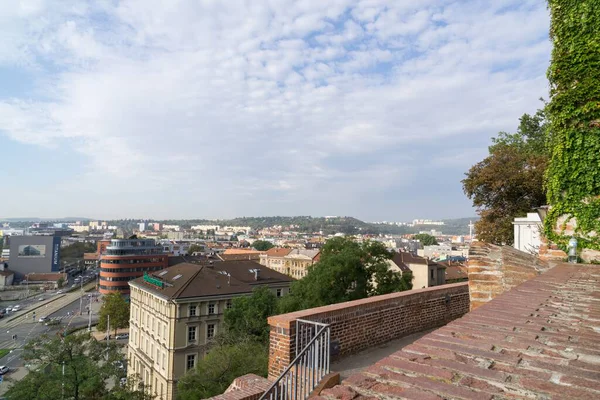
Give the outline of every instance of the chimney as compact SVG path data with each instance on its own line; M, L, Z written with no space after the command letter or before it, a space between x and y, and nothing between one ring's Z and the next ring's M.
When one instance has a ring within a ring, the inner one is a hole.
M261 271L257 268L254 269L255 276L255 280L258 281L259 279L259 271Z
M210 268L213 268L214 266L214 264L212 260L210 261L209 262L207 266Z

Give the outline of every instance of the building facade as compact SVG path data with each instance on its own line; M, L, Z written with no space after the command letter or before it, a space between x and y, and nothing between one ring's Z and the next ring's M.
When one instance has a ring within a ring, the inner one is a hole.
M260 264L276 271L289 276L295 279L300 279L306 276L309 267L319 260L320 253L320 249L301 249L279 248L273 248L260 255Z
M60 253L61 237L57 236L11 236L10 245L9 267L15 274L15 280L22 280L26 274L33 273L42 273L59 272L60 268Z
M99 289L100 293L106 294L117 291L123 294L129 294L129 287L128 282L143 275L144 273L162 270L168 266L168 256L163 250L162 246L157 246L153 239L141 239L133 238L131 239L112 239L110 245L106 246L104 253L100 255L100 273L99 278L100 282Z
M399 272L410 270L413 276L413 289L419 289L442 285L446 284L445 266L441 264L431 261L426 258L413 255L407 252L400 251L394 254L392 258L388 263L392 271Z
M536 213L527 213L526 217L515 218L513 222L514 228L514 242L513 247L518 250L532 254L539 254L539 249L541 245L541 234L542 222L540 216Z
M205 354L212 339L222 327L224 311L232 305L232 300L237 297L251 294L254 287L267 286L279 297L289 292L290 278L267 268L253 261L227 261L203 265L184 263L173 266L159 272L151 272L138 279L129 282L131 290L130 297L130 334L128 346L128 377L138 376L151 394L155 395L157 400L175 400L177 380L194 367Z

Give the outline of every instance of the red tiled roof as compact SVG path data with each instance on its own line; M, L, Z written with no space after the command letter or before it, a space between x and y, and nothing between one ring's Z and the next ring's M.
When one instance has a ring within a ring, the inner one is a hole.
M352 375L337 387L323 391L320 398L344 398L348 399L369 398L430 399L507 399L522 398L545 399L600 399L600 285L600 266L561 264L547 272L518 286L443 327L425 336L359 373Z
M294 249L288 248L277 248L275 247L270 249L265 253L269 256L274 257L282 257L287 255Z

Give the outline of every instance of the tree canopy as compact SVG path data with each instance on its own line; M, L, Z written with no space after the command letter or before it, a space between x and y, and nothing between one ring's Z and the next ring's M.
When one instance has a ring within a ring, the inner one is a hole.
M551 159L547 173L547 189L548 201L552 207L545 221L545 232L547 237L565 248L570 236L562 234L558 235L554 232L559 217L564 215L577 218L575 234L579 238L580 248L600 249L600 164L600 40L600 8L597 1L586 0L571 2L560 0L548 0L551 19L550 34L553 45L550 65L547 74L550 85L550 101L547 108L552 134L550 138Z
M120 378L124 377L124 372L116 366L114 362L122 359L121 346L114 342L108 344L99 342L87 333L70 335L65 337L43 335L27 343L24 349L23 358L32 367L30 372L21 380L12 383L5 395L8 400L50 400L61 399L86 400L99 399L116 400L123 398L130 400L145 400L150 398L138 387L120 387L119 382ZM108 380L113 380L115 386L109 390L106 385ZM62 395L64 381L64 398ZM126 397L119 397L120 393Z
M226 328L229 334L233 337L243 337L247 335L252 337L261 342L267 343L269 336L269 326L267 320L268 317L277 313L277 298L270 288L262 286L254 289L252 295L235 298L232 303L232 308L225 311L224 319Z
M125 328L129 326L130 309L128 304L120 293L110 293L102 298L103 303L99 312L99 318L97 328L100 331L105 331L108 327L108 316L110 316L110 329L114 330L115 334L118 329Z
M224 343L211 349L204 359L199 360L195 369L189 372L179 380L177 387L177 400L194 400L208 398L223 393L235 378L250 373L265 377L267 376L268 360L268 347L261 343L242 338L235 343Z
M462 181L465 194L472 200L480 216L480 220L475 223L475 229L480 240L496 244L512 244L514 239L512 223L515 217L524 216L534 208L545 204L545 194L543 186L543 180L548 161L548 154L545 142L547 134L547 124L544 111L540 110L534 115L523 114L517 132L513 134L501 132L492 140L493 144L489 148L489 156L472 167L466 174L466 178Z
M390 271L388 261L392 257L392 253L387 250L383 244L370 241L359 243L347 237L337 237L327 241L321 251L320 261L309 267L307 275L302 279L291 283L291 293L281 299L280 308L282 312L288 312L364 298L373 295L383 294L406 289L406 278L402 281L400 273Z
M274 247L274 246L271 242L263 240L257 240L252 243L252 247L257 250L260 251L266 251Z
M418 241L425 246L434 245L438 245L438 243L435 237L429 234L418 234L413 236L413 239Z
M190 254L190 255L197 252L201 252L203 251L203 247L197 244L192 244L188 249L188 254Z

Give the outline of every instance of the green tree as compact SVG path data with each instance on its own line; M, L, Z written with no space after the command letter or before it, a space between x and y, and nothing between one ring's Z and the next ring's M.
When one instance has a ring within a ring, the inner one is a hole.
M362 243L358 243L347 237L336 237L327 241L321 252L320 261L310 267L307 274L303 279L293 282L291 286L291 293L283 297L280 302L280 312L287 312L364 298L368 296L388 293L402 290L406 287L401 283L400 274L390 271L388 261L393 256L382 243L369 241ZM379 278L382 285L377 284Z
M271 242L263 240L257 240L252 243L253 248L257 250L258 251L266 251L274 247L274 246Z
M265 377L267 376L268 360L268 347L264 344L243 338L237 344L227 343L212 347L204 359L200 359L195 369L189 372L179 380L177 387L177 400L196 400L211 397L223 393L235 378L250 373Z
M413 236L413 239L418 241L425 246L434 245L438 245L438 243L435 237L431 235L427 234L418 234Z
M464 192L473 202L481 218L475 223L475 229L480 240L496 244L512 244L514 239L512 223L515 217L524 216L534 208L545 204L543 180L548 161L548 155L545 143L547 127L544 111L539 109L534 116L526 114L521 117L517 133L511 134L500 132L497 137L492 139L493 143L489 148L489 156L480 162L471 167L462 183Z
M108 345L99 342L87 333L70 335L65 337L43 335L27 343L24 349L23 358L30 364L39 368L30 372L22 379L12 383L5 395L8 400L53 400L62 398L75 400L110 399L111 393L116 389L110 390L105 386L107 381L112 380L116 387L120 390L118 383L123 374L122 370L117 367L114 362L122 359L121 346L113 342ZM145 400L137 390L128 390L128 399ZM62 395L63 389L64 382L64 398Z
M188 252L189 256L190 255L197 252L201 252L203 251L203 247L197 244L193 244L189 247Z
M569 237L565 235L556 235L553 231L560 216L567 215L578 219L575 234L579 239L580 247L600 250L600 201L600 24L600 6L597 1L589 0L574 1L548 0L551 18L550 35L553 45L550 65L547 74L550 85L550 101L547 108L552 133L550 137L551 160L547 172L547 199L552 207L545 221L545 234L553 241L565 247Z
M118 329L125 328L129 326L130 309L128 304L120 293L111 293L104 296L102 305L99 312L99 318L97 328L100 331L105 331L108 327L108 318L110 315L110 328L114 330L115 334Z
M57 280L57 285L59 289L62 288L65 282L65 279L62 277Z
M235 298L232 303L232 308L225 311L224 320L228 334L232 337L241 337L248 335L263 343L268 343L270 328L267 321L268 317L277 313L277 298L273 292L266 286L254 288L252 295Z

